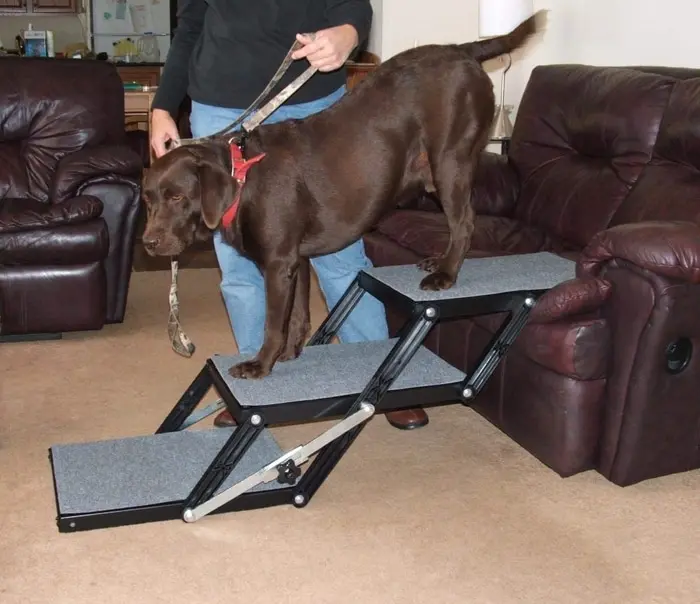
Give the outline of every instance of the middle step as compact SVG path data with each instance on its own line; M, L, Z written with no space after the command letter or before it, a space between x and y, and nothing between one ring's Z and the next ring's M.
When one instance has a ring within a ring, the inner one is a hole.
M276 364L269 376L259 380L235 379L228 374L228 368L248 357L214 355L209 360L219 391L223 385L240 409L263 413L267 423L275 423L326 418L344 415L350 408L355 399L364 389L399 339L393 338L384 341L321 345L305 347L298 359ZM447 363L422 345L378 405L377 412L385 412L395 409L460 400L460 383L466 378L465 374ZM227 398L224 392L220 392L223 399Z

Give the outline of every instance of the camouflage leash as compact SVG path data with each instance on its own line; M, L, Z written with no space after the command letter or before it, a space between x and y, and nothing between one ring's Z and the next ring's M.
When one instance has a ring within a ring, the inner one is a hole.
M171 343L172 348L176 353L188 358L192 356L196 347L186 334L182 328L179 317L179 310L178 287L177 281L179 269L177 259L171 258L171 283L169 295L169 306L168 333Z
M317 68L310 66L306 70L268 102L264 107L251 116L251 113L255 111L284 75L293 62L292 54L303 46L296 40L266 87L255 100L239 117L226 127L210 135L193 138L186 138L171 142L174 147L191 144L195 144L233 133L240 124L246 132L250 132L260 124L316 73ZM312 41L315 37L315 33L306 34Z
M307 81L313 76L317 69L311 66L273 98L263 107L251 115L287 71L292 62L291 54L302 46L295 40L282 63L265 89L242 115L228 126L212 135L205 137L182 139L176 142L171 148L189 144L194 144L230 133L242 122L246 132L250 132L258 126ZM177 258L171 258L171 284L169 294L169 307L168 332L172 349L178 354L188 358L192 356L196 348L194 344L185 333L179 319L178 277L179 267ZM307 34L313 39L316 34Z

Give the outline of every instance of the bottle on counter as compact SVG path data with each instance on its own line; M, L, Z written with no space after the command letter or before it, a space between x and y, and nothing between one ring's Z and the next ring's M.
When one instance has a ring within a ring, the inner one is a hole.
M47 56L54 58L55 56L54 35L52 30L46 30L46 42Z

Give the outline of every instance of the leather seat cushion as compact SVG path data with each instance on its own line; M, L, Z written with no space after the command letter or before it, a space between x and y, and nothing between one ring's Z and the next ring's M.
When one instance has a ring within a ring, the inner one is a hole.
M26 231L34 229L74 224L83 222L100 217L103 210L102 202L96 197L87 195L72 198L62 203L54 204L26 198L5 198L0 203L0 233L13 233Z
M109 236L106 224L103 219L99 218L78 224L10 233L0 232L0 265L13 266L68 266L93 263L106 259L109 249Z
M25 198L5 198L0 203L0 265L13 266L28 265L39 266L44 265L61 266L85 264L105 260L109 250L109 234L102 216L103 204L97 197L86 195L72 198L63 203L53 204Z

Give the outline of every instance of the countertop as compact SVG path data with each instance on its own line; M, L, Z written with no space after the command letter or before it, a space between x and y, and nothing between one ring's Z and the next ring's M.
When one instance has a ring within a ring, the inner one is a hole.
M111 61L107 61L119 67L163 67L165 62L133 62Z
M17 58L52 61L69 60L102 60L91 57L83 59L71 59L67 57L31 57L17 55L16 53L10 53L4 54L0 53L0 58ZM165 62L134 62L114 61L104 60L102 61L111 63L118 67L132 67L136 68L141 67L163 67Z

